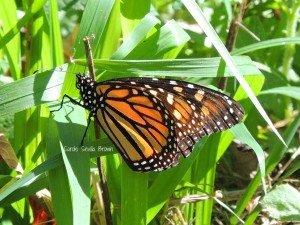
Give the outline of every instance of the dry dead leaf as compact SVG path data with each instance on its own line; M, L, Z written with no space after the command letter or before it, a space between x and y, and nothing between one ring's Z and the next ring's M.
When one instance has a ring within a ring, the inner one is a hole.
M19 162L11 145L3 133L0 133L0 155L2 158L10 168L15 169L19 174L23 174L23 169Z

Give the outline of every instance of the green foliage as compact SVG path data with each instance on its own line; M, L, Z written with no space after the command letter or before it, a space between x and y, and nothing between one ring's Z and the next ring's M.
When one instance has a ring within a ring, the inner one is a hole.
M288 184L283 184L277 186L265 196L262 200L262 208L268 212L272 218L280 219L282 221L300 221L300 207L299 209L300 194L298 190ZM282 196L279 199L278 196Z
M58 224L96 224L103 223L104 209L100 190L96 184L95 176L98 172L97 157L101 157L107 181L113 224L166 224L171 223L214 224L217 219L225 224L236 224L244 219L245 224L260 223L260 219L265 216L259 204L250 212L244 211L255 195L264 195L260 188L267 192L271 189L264 184L265 174L273 176L278 165L289 158L293 149L299 146L299 138L295 134L300 124L299 107L300 81L299 77L300 69L298 60L300 39L296 35L298 31L296 15L300 2L264 0L259 3L250 2L242 23L263 41L258 42L247 32L240 28L234 49L230 56L223 43L228 38L228 23L240 12L236 1L206 1L199 7L194 0L170 1L166 0L137 2L132 0L68 1L41 1L19 2L0 0L0 66L1 76L11 76L14 82L0 85L0 132L8 136L25 174L18 174L2 160L0 166L0 220L16 224L29 224L33 221L35 210L31 200L47 187L51 193L51 203L49 208ZM80 143L87 124L87 114L84 109L65 100L61 110L57 111L64 93L75 99L79 97L75 84L75 73L84 73L86 69L85 53L82 38L94 34L96 39L92 42L97 81L127 76L149 76L168 77L215 86L220 77L228 77L227 92L243 105L246 115L243 123L227 131L203 138L195 146L191 156L181 159L177 167L162 172L136 173L131 171L118 155L115 147L104 134L97 141L92 125L88 130L83 149ZM299 219L299 207L294 204L299 196L298 190L287 185L279 185L264 196L262 206L269 210L270 216L279 222ZM226 161L231 154L228 150L234 138L250 146L258 159L258 171L254 178L238 176L239 171L234 170L235 161ZM226 195L222 198L216 195L216 190L234 191L242 188L246 191L235 201L226 203ZM293 176L300 167L296 162L283 178ZM284 125L276 129L269 118L274 122L284 120ZM263 149L269 151L265 163ZM229 210L232 205L236 212ZM224 173L227 179L222 181ZM207 37L212 45L207 44ZM180 203L187 199L187 203Z

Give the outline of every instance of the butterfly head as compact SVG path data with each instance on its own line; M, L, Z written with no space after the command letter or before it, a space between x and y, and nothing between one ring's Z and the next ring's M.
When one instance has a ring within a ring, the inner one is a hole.
M76 74L77 79L76 82L76 87L79 89L81 97L82 98L84 107L89 110L94 114L96 113L96 100L95 81L93 81L90 77L80 74Z

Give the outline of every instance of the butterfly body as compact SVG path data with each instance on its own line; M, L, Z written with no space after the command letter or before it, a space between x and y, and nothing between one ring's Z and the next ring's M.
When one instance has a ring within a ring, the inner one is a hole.
M201 86L181 81L151 78L124 78L106 81L98 83L94 81L89 77L78 74L76 85L80 92L83 102L83 107L90 111L90 115L95 117L101 127L107 135L116 146L123 158L133 170L142 172L151 171L160 171L177 165L179 156L187 157L190 153L195 143L204 136L227 129L241 121L244 113L240 105L229 97L223 94Z

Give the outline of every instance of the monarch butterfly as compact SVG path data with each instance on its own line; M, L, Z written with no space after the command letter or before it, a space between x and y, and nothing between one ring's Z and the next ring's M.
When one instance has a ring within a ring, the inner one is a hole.
M80 105L90 111L89 118L93 116L100 126L115 145L125 161L132 170L141 172L152 171L161 171L177 165L179 156L187 157L191 152L195 143L204 136L227 129L238 123L242 120L244 112L241 106L231 98L221 93L202 86L181 81L165 79L149 78L125 78L110 80L98 83L86 76L81 74L77 74L76 87L80 90L80 94L83 101L82 104L71 99L75 103Z

